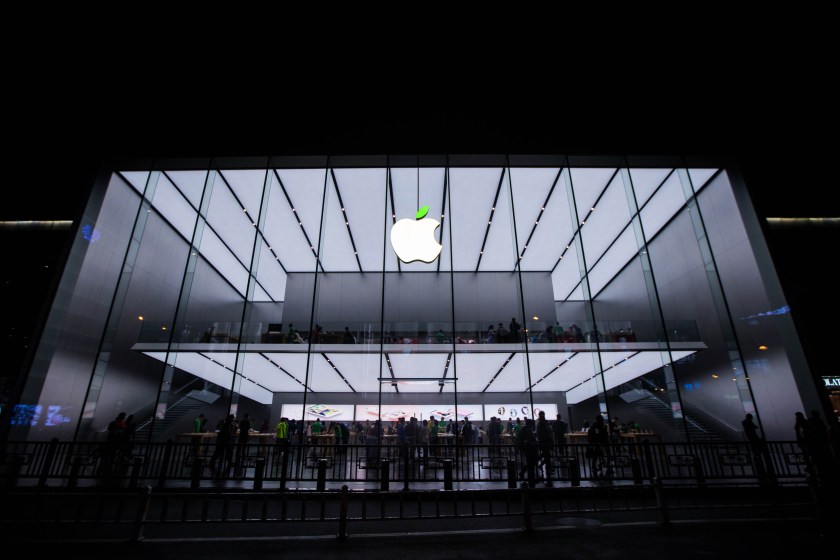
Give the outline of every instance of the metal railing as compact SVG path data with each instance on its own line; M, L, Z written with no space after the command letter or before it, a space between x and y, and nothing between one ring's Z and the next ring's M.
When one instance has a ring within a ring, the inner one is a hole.
M9 487L30 485L49 486L107 485L127 487L189 485L195 489L204 484L241 486L248 484L257 490L268 482L285 489L287 484L361 483L364 487L381 488L400 483L405 490L413 483L440 483L443 487L454 482L487 483L487 487L512 487L527 475L528 467L523 450L513 445L464 445L455 443L434 445L384 444L250 444L182 443L168 442L121 445L53 440L49 442L7 442L0 456L0 484ZM707 482L739 482L747 484L806 483L808 476L817 475L810 460L795 442L769 442L757 449L746 443L660 443L642 442L602 445L598 450L586 444L557 445L551 449L551 472L538 464L535 469L538 476L577 486L583 481L639 484L655 479L703 484Z

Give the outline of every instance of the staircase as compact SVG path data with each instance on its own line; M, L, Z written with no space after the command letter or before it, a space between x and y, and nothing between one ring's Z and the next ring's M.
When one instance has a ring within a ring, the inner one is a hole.
M670 404L667 403L651 393L648 393L648 396L634 401L634 406L653 415L661 422L672 428L674 432L681 435L685 434L687 429L688 436L692 442L724 442L726 440L707 426L683 412L683 418L674 418Z
M152 430L151 437L151 441L163 441L172 435L169 433L174 426L186 417L195 417L199 414L200 410L206 408L208 403L188 397L184 397L167 409L165 418L161 419L156 419L153 424L150 418L137 429L137 440L145 439L150 429Z

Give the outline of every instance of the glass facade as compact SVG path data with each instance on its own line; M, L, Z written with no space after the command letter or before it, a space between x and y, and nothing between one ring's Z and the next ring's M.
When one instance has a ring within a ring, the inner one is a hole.
M767 439L790 439L793 412L817 408L818 398L746 192L736 171L715 166L512 156L340 157L157 163L151 170L128 166L113 170L94 187L11 425L11 439L97 440L120 411L135 415L139 438L158 442L190 430L198 412L214 424L231 412L274 427L281 417L353 423L408 418L470 421L481 426L492 418L562 417L577 431L598 415L644 426L668 441L742 441L741 419L752 412Z

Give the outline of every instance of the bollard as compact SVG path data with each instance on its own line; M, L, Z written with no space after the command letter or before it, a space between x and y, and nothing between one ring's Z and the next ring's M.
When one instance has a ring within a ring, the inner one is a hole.
M580 470L579 463L576 457L572 457L568 460L569 470L569 474L571 486L576 487L580 487Z
M281 462L281 470L279 488L281 492L285 491L288 471L289 444L287 440L283 446L283 452Z
M348 499L348 487L346 484L341 486L340 501L339 528L338 538L343 539L347 538L347 521Z
M640 460L636 457L631 458L631 467L633 478L633 482L638 485L643 483L641 467Z
M648 478L652 480L655 476L655 472L650 442L646 439L642 441L642 447L646 465Z
M57 446L59 442L58 438L53 438L50 442L42 468L38 484L39 487L45 487L49 476L57 449Z
M385 491L389 491L389 474L388 470L389 466L389 460L386 458L382 458L380 464L380 490Z
M12 459L7 476L7 487L13 487L17 486L18 481L22 467L24 463L24 457L20 455L14 455Z
M444 477L444 490L453 490L453 463L451 459L447 459L443 461Z
M326 472L328 461L325 459L319 459L317 462L317 482L316 491L325 491L326 476Z
M170 437L166 442L164 453L159 473L158 485L159 489L164 487L171 460L174 442Z
M508 482L507 487L510 489L516 489L516 473L515 462L511 459L507 459L507 476Z
M530 489L527 482L523 481L521 488L522 488L522 506L524 525L524 529L527 531L533 531L530 498Z
M144 458L141 456L135 456L132 463L132 467L129 484L129 488L136 488L138 484L139 480L140 472L141 471Z
M261 457L257 457L255 461L254 481L253 486L253 490L261 490L263 485L264 474L265 466L265 458Z
M699 487L703 487L705 484L705 479L703 471L700 457L694 455L693 460L693 464L695 475L696 480Z
M81 463L82 457L78 455L73 458L71 464L71 468L69 476L67 483L67 488L73 488L77 487L78 483L79 474L81 467Z
M404 449L404 480L403 491L409 491L410 489L409 485L410 467L410 458L411 450L407 445Z
M146 486L141 492L141 498L138 504L138 509L136 517L134 530L132 536L132 540L136 542L141 540L143 537L144 526L149 511L150 505L152 488L150 486Z
M654 477L653 482L653 486L655 494L657 506L660 512L661 518L661 524L663 528L668 528L670 525L670 521L666 503L664 498L662 482L658 477Z
M204 464L203 459L195 456L192 467L191 474L191 489L198 489L200 485L200 481Z

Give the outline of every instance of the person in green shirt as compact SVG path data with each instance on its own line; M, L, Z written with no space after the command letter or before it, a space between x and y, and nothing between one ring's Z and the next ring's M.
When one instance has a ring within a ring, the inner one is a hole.
M284 444L287 442L288 434L288 425L285 417L282 417L276 427L275 433L276 437L276 444Z
M311 426L311 432L313 436L320 434L322 431L323 427L319 420L317 419L316 419Z
M204 432L205 428L205 424L206 422L204 414L199 414L197 418L194 421L193 429L193 433L200 433Z

